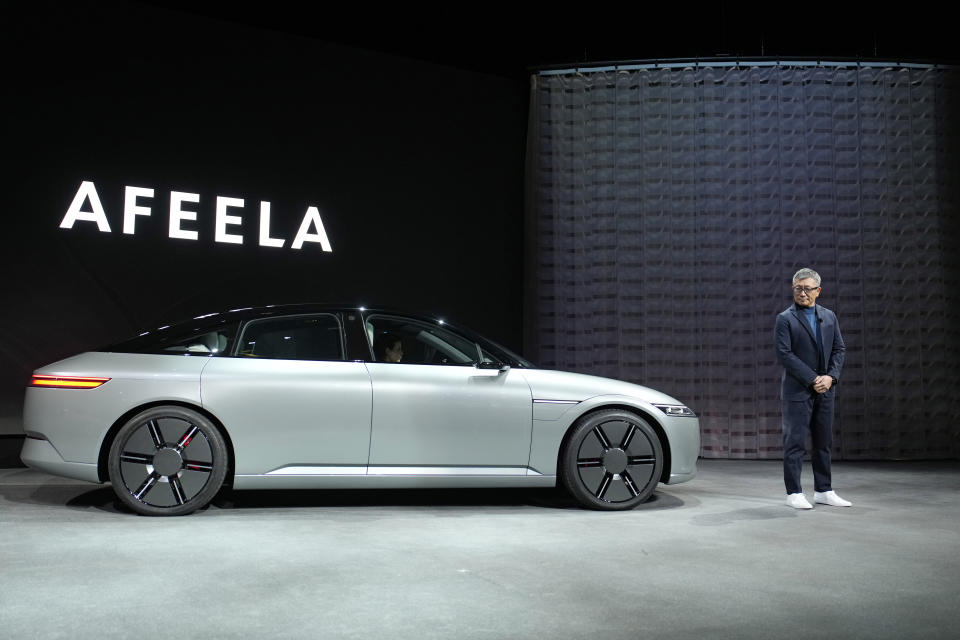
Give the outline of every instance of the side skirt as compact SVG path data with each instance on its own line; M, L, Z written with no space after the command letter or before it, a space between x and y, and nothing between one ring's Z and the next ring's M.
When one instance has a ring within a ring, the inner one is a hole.
M473 467L359 467L287 467L265 474L235 476L233 486L237 489L290 489L355 488L359 489L382 488L471 488L494 487L551 487L556 485L556 476L540 474L532 469L521 468Z

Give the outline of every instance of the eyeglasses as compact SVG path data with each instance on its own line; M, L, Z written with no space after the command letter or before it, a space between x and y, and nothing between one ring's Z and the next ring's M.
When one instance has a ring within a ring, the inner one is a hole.
M820 289L820 287L808 287L794 286L792 288L793 292L798 293L803 293L810 294Z

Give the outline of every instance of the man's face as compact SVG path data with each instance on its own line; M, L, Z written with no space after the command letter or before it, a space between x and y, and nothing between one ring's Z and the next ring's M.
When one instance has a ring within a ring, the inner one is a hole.
M397 341L392 347L388 347L384 350L386 362L398 363L401 362L403 355L402 341Z
M793 282L793 292L794 300L799 306L806 307L813 307L821 289L812 278L806 278Z

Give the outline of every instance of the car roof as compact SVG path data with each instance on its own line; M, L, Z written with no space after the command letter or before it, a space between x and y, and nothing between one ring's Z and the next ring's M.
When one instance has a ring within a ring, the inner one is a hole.
M449 322L434 314L385 307L350 304L315 303L311 302L242 307L202 314L183 321L172 323L139 333L137 336L96 349L96 351L138 351L145 346L186 335L208 332L218 328L261 318L319 313L343 313L360 312L364 320L371 315L387 314L446 326L470 339L494 348L509 360L517 362L520 366L533 367L531 363L515 353L467 327Z
M186 332L199 332L235 322L244 322L252 319L303 314L360 312L366 315L370 314L385 313L445 324L450 324L433 314L383 307L372 307L350 304L310 303L289 303L235 308L207 313L141 331L134 337L97 349L103 351L109 351L116 347L139 342L161 331L171 334ZM475 332L455 324L451 326L470 334Z

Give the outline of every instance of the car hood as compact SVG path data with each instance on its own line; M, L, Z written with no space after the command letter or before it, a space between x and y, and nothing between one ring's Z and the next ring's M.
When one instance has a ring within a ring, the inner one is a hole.
M647 387L618 380L596 376L559 371L531 369L523 369L523 374L531 389L534 400L574 401L581 402L593 397L611 395L628 396L652 404L665 404L682 405L683 403L668 395Z

